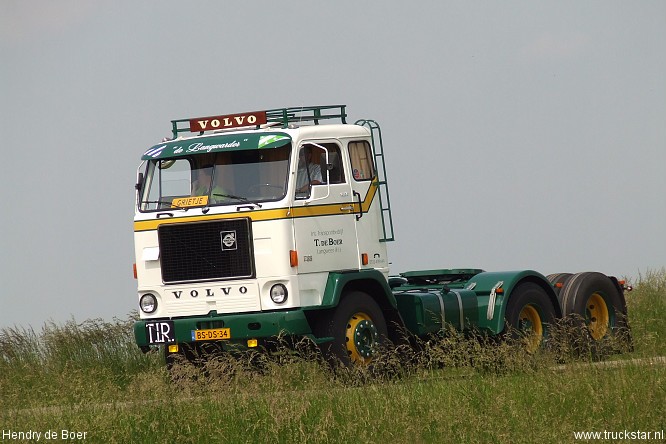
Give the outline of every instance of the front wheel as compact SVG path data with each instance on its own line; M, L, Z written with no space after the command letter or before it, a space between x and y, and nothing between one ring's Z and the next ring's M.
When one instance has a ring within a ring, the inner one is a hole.
M379 346L387 341L387 329L385 320L381 309L375 301L367 294L359 291L353 291L345 295L333 313L328 322L328 336L333 337L333 341L327 344L324 350L328 358L346 365L370 364L376 357Z
M547 334L549 326L553 324L556 315L554 307L544 289L535 283L528 282L518 285L510 295L506 310L506 321L508 325L507 332L511 337L520 341L529 353L535 352L541 345Z

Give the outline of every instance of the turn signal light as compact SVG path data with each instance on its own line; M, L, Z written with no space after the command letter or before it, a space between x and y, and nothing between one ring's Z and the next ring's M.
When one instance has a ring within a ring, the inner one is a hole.
M369 262L368 255L367 253L362 253L361 257L362 261L362 265L368 265Z
M137 279L137 267L135 262L133 265L133 273L134 279Z
M295 267L298 266L298 254L296 250L290 250L290 263L291 267Z
M632 291L633 289L634 288L630 285L627 285L627 284L626 280L619 280L618 283L623 290L626 291Z

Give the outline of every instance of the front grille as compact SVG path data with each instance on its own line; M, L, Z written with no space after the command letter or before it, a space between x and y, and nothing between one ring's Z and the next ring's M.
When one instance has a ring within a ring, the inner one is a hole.
M159 227L158 232L162 272L162 278L165 283L176 283L181 282L254 277L254 263L252 251L251 221L247 218L240 218L228 220L182 224L166 224Z

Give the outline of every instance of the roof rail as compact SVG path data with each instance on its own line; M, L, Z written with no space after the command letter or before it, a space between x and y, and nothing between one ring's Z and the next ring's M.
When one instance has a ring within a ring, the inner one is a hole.
M272 109L253 113L242 113L222 116L195 118L172 120L172 132L175 139L181 132L197 132L202 135L205 131L227 129L245 126L254 126L258 129L262 124L275 123L279 124L285 129L291 124L305 122L311 122L317 125L323 120L340 119L341 123L346 124L346 105L324 105L322 106L308 106ZM202 125L193 125L193 122L213 122L203 130Z

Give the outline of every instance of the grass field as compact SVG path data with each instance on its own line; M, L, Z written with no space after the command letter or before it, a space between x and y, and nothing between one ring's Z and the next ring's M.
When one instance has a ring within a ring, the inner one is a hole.
M211 361L205 375L189 367L178 368L169 376L158 353L143 355L132 342L131 319L113 322L89 321L44 326L40 332L22 328L0 329L0 442L34 441L45 442L47 432L55 432L58 441L187 443L210 442L394 442L547 443L576 442L574 432L599 432L609 443L645 435L627 433L666 431L666 365L663 361L650 363L647 358L666 355L666 270L640 275L627 299L635 351L605 359L624 363L615 365L593 363L588 359L545 352L527 357L507 344L485 346L481 341L454 334L425 348L406 365L389 353L383 363L372 371L365 369L333 373L318 361L284 353L269 359L258 356L260 367L248 365L249 356Z

